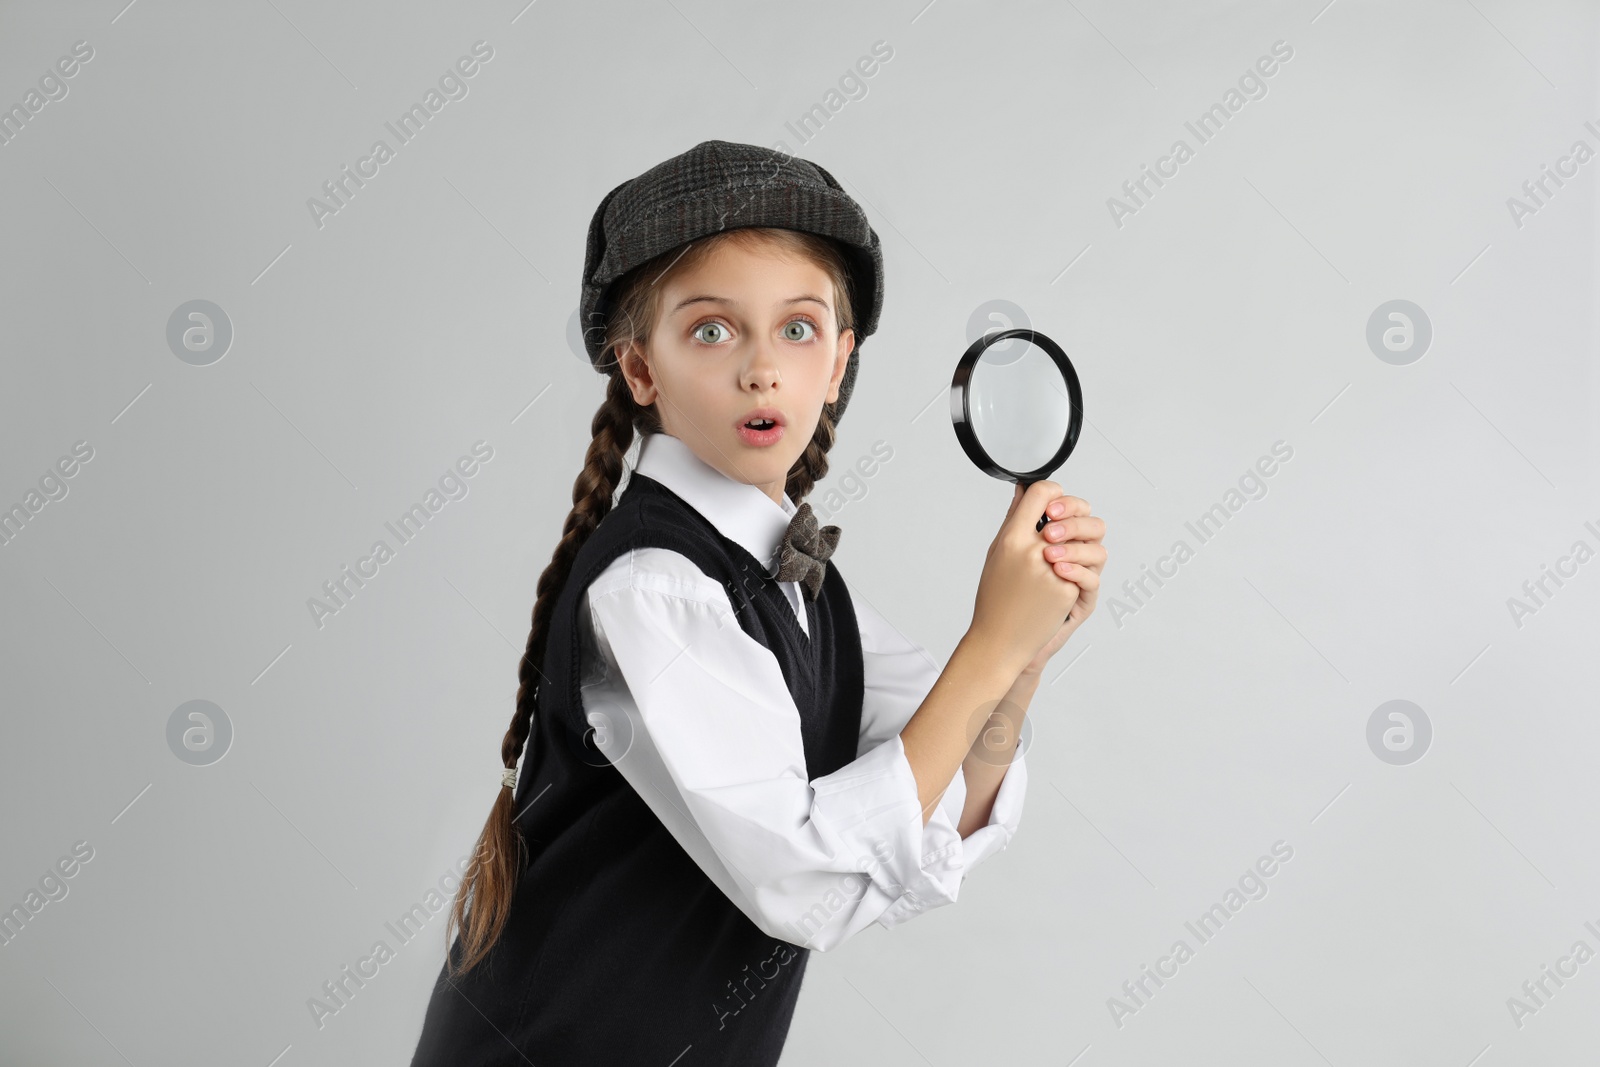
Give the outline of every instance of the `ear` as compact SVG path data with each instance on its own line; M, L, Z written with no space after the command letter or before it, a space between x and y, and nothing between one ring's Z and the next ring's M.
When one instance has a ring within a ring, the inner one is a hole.
M838 400L840 384L848 366L850 356L854 346L854 330L847 329L840 332L836 349L835 363L826 399L826 403L834 403Z
M641 407L648 407L655 401L657 390L648 362L636 340L627 340L617 346L618 365L633 395L635 403Z

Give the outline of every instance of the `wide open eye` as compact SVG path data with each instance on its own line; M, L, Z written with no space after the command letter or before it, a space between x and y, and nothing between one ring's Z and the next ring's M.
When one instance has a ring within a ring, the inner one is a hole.
M695 328L691 335L707 344L716 344L724 340L727 332L720 323L713 321L708 321ZM702 332L709 329L718 332L710 337L703 336Z
M803 342L811 339L818 332L815 324L806 319L795 319L786 324L784 328L784 335L787 340L798 342ZM809 333L805 332L808 327Z

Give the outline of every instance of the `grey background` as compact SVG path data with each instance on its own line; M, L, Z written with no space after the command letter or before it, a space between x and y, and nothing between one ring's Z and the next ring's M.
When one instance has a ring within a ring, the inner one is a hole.
M816 505L847 532L835 558L854 589L942 660L965 629L982 560L1011 494L963 458L942 401L974 313L1009 300L1073 354L1090 422L1058 481L1105 517L1110 557L1099 611L1053 662L1033 707L1032 783L1018 839L971 878L958 904L812 957L784 1064L1570 1064L1595 1055L1600 962L1589 961L1519 1027L1506 1002L1600 923L1594 662L1600 562L1590 561L1518 627L1506 603L1581 539L1595 547L1595 159L1518 228L1505 202L1599 123L1594 4L1496 1L736 5L707 3L219 4L117 1L0 6L0 104L10 107L79 39L96 54L0 153L5 388L0 400L0 503L9 510L80 439L95 455L0 555L4 663L0 904L10 909L81 839L95 854L0 955L0 1059L25 1064L405 1063L443 953L443 913L319 1030L306 1004L466 853L492 801L535 584L557 540L602 384L568 343L589 213L613 185L707 137L775 144L825 165L867 208L887 256L887 302ZM337 215L317 228L305 204L480 39L495 56ZM319 629L306 604L481 439L495 454L413 542ZM1105 205L1279 39L1295 51L1228 125L1119 228ZM224 359L193 367L167 347L168 317L195 298L224 308L235 334ZM1366 346L1367 317L1394 298L1423 307L1434 337L1420 361L1392 366ZM193 767L167 747L168 719L189 700L214 701L234 731L224 759ZM1421 706L1434 733L1423 759L1392 766L1367 747L1368 717L1395 698ZM1184 929L1280 839L1294 857L1204 946ZM1206 545L1185 529L1281 439L1294 454ZM881 39L894 54L806 143L789 130ZM1119 1028L1106 1002L1182 937L1196 954ZM1140 608L1121 588L1182 538L1196 553ZM880 440L894 451L870 478L846 474Z

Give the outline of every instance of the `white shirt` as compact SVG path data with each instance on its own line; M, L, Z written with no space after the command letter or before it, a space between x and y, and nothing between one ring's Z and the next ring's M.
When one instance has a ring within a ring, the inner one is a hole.
M587 589L588 612L579 612L581 695L598 746L711 880L766 934L818 951L826 951L875 922L886 929L957 899L962 880L979 862L1008 845L1018 826L1026 787L1026 766L1019 750L1001 782L988 824L962 839L957 831L967 787L959 768L926 825L899 732L928 694L942 669L923 648L902 636L867 603L852 596L863 653L864 690L857 759L831 774L808 781L799 714L774 654L740 627L725 589L677 551L648 547L629 550L607 567ZM781 506L758 487L730 479L672 435L646 434L635 470L665 485L776 575L776 553L796 507L785 493ZM781 583L803 629L807 624L798 582Z

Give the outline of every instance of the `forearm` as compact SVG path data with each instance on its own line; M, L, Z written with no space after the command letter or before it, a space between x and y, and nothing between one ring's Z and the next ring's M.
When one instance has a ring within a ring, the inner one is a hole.
M1002 648L994 647L969 632L959 643L930 692L899 734L916 781L924 826L958 770L968 760L980 731L990 727L995 709L1006 700L1023 665ZM998 788L999 774L989 797L990 804Z
M989 823L995 797L1015 755L1026 713L1040 681L1039 673L1021 673L992 714L961 765L967 792L957 832L964 838Z

